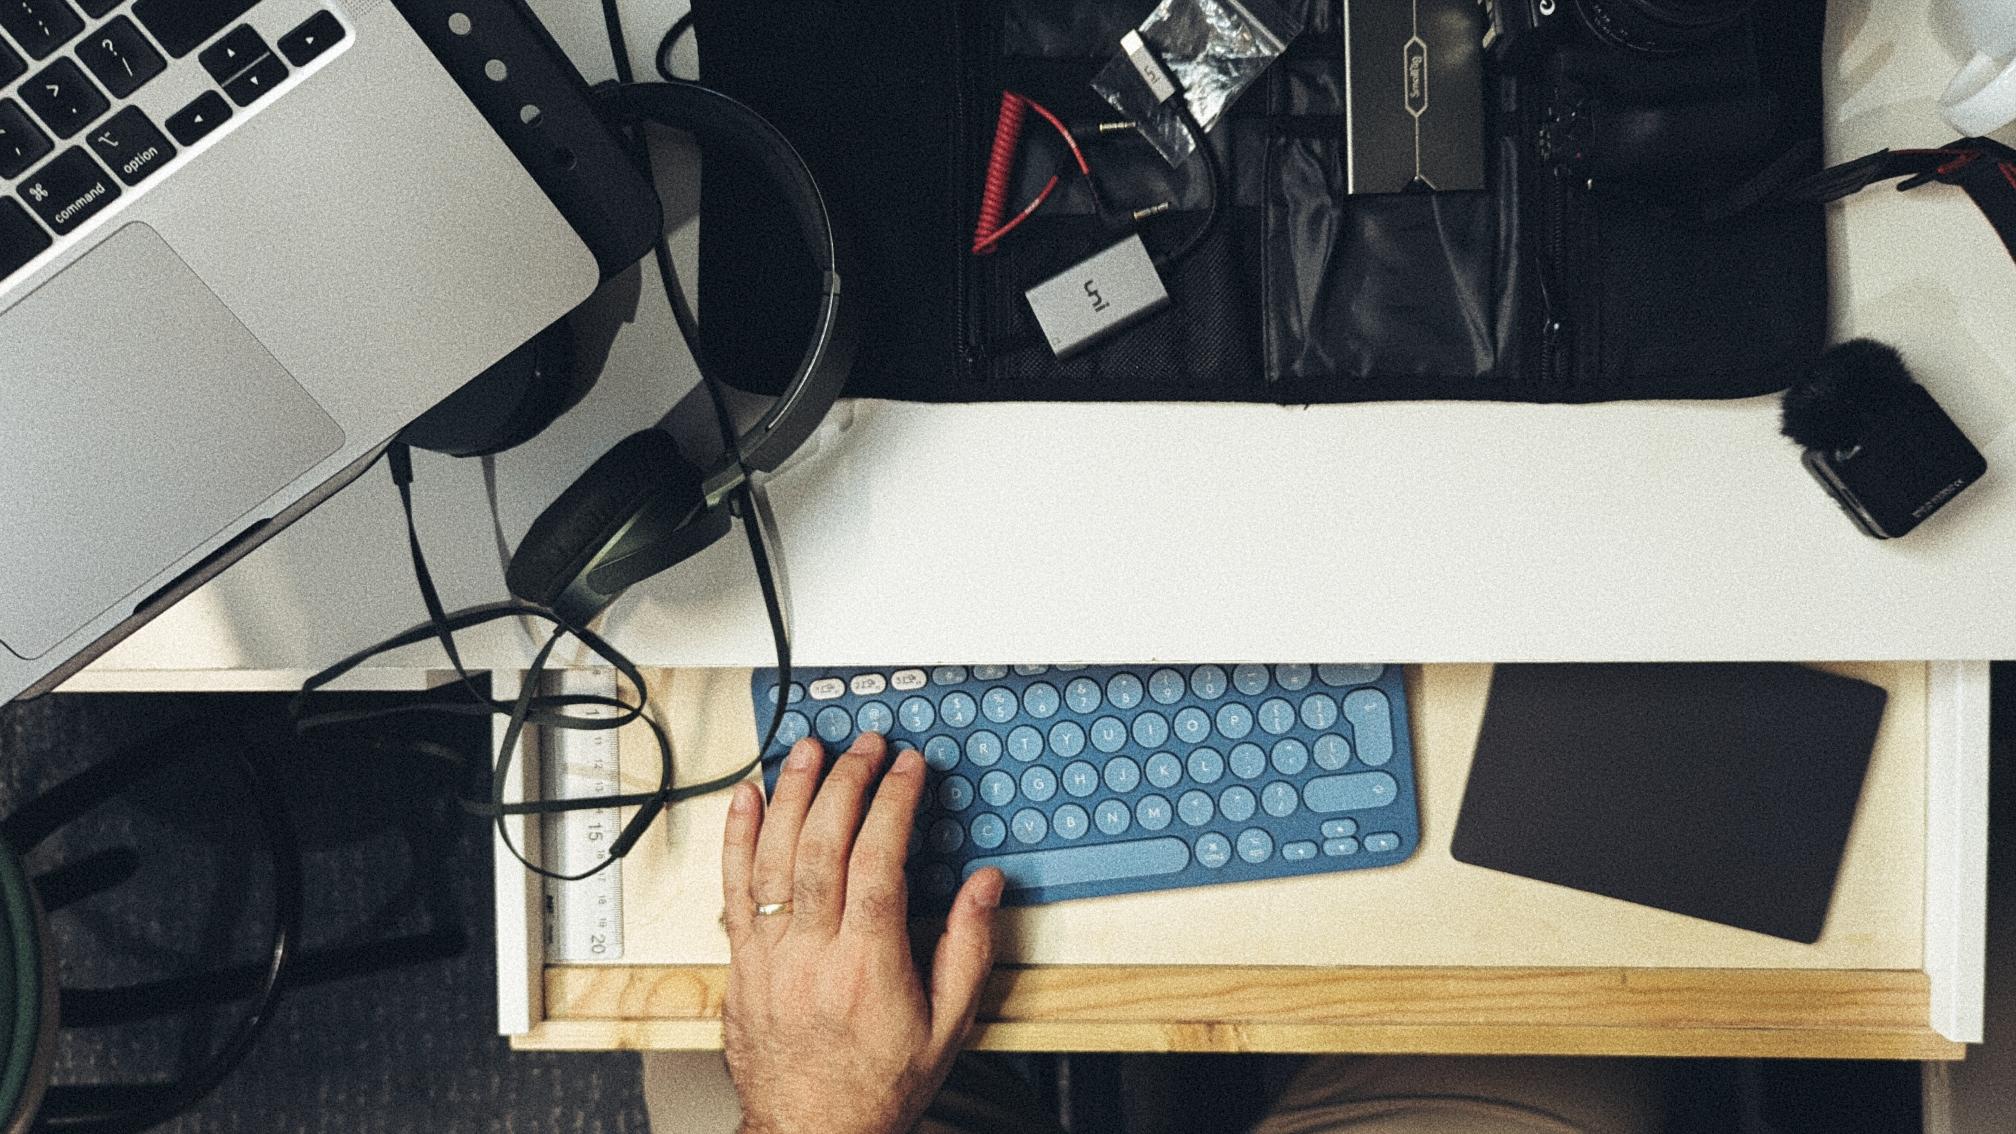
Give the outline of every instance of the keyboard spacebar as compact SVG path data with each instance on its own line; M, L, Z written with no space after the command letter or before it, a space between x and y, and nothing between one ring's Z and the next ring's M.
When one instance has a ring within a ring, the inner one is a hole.
M178 58L185 56L255 6L258 0L138 0L132 11L169 53Z
M1189 847L1182 839L1169 837L1128 842L1097 844L982 857L971 860L962 869L966 877L987 866L998 867L1004 872L1008 889L1027 889L1083 883L1116 881L1175 873L1184 869L1189 863Z

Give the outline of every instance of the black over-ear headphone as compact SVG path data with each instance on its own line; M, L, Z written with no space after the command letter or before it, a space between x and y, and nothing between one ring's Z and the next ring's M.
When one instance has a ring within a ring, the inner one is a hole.
M731 529L730 499L752 474L774 470L814 433L844 386L857 338L851 307L842 300L840 244L823 195L799 153L775 127L742 102L694 83L631 83L609 89L604 104L620 126L653 123L693 133L704 149L718 147L755 165L781 192L820 274L815 327L796 371L779 397L712 468L704 470L684 457L667 432L652 427L629 436L597 460L536 519L513 555L505 578L512 595L553 611L566 625L582 627L630 585L671 567L711 545Z

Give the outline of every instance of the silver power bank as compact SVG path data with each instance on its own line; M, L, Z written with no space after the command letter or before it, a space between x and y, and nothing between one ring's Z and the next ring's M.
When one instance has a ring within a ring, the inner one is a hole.
M1165 308L1170 299L1158 271L1138 234L1134 234L1025 291L1025 296L1056 358L1065 359L1115 332Z

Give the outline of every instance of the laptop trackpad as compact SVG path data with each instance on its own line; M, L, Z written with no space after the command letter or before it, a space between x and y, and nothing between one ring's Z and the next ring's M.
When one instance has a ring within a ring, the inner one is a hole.
M265 516L257 506L342 447L342 430L151 228L133 223L0 316L0 566L0 644L25 659L35 659L113 606L132 600L156 575L210 538Z

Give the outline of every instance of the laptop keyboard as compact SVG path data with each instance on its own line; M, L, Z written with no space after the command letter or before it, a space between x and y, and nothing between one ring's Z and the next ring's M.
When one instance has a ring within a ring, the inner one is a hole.
M1008 880L1005 901L1018 904L1388 866L1410 857L1420 838L1403 672L1396 665L1162 665L1131 666L943 666L794 670L772 759L809 734L839 752L863 730L884 733L899 748L917 748L927 764L927 797L916 824L908 867L912 902L923 911L943 911L962 880L984 866L1001 867ZM751 676L756 726L765 731L778 694L776 670L761 669ZM774 787L779 764L766 765L766 786Z
M154 186L188 151L259 109L279 86L347 38L349 31L333 12L308 0L0 0L0 286L67 243L115 206Z

